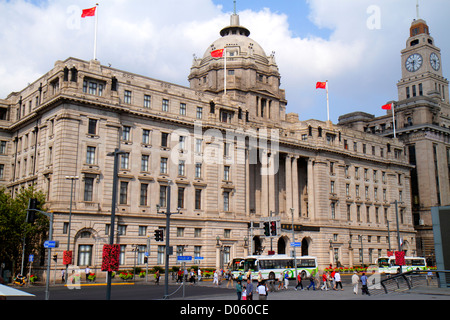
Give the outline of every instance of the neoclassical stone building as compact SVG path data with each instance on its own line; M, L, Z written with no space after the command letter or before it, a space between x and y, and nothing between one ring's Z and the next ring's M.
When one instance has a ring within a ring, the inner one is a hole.
M340 125L386 137L394 137L394 127L393 122L395 117L395 136L405 143L405 149L408 155L408 161L413 167L411 174L412 211L414 222L414 226L417 231L417 254L426 257L431 264L435 264L434 240L431 213L431 207L450 205L450 120L449 83L443 74L441 50L436 45L435 40L431 35L429 25L423 19L417 19L412 22L405 49L401 51L401 62L402 78L398 83L398 100L395 104L395 115L390 109L385 116L375 117L369 114L355 113L342 116L339 120Z
M114 239L122 247L121 264L123 269L137 265L143 267L145 252L149 252L149 266L164 265L164 244L154 240L154 231L165 227L165 215L156 212L166 210L169 190L171 211L180 213L171 216L170 237L174 252L169 265L177 265L176 255L198 257L187 264L205 267L222 267L233 258L255 253L291 253L290 243L295 240L303 244L296 254L317 256L321 267L337 262L348 266L374 262L375 258L386 254L390 242L396 250L395 200L403 200L398 208L400 233L408 255L416 255L415 233L411 211L411 166L408 160L408 148L399 140L317 120L299 121L299 115L286 112L287 101L284 90L280 88L280 74L273 54L268 56L255 40L251 40L249 30L241 26L237 15L232 15L231 24L220 32L221 37L210 46L202 58L195 58L189 76L190 88L101 65L99 61L84 61L74 58L56 62L54 68L19 92L12 93L0 103L0 183L14 194L20 188L34 184L48 194L47 207L54 212L55 240L59 241L57 268L62 268L62 251L66 249L70 227L70 247L74 252L74 265L84 268L87 264L100 274L102 245L109 242L114 158L107 155L117 149L124 151L119 163L117 204ZM264 236L261 222L270 217L280 221L277 236L271 239ZM223 58L212 58L211 51L226 48L227 69ZM71 225L69 219L71 195L73 199ZM391 221L389 234L386 221ZM293 222L295 239L291 236Z

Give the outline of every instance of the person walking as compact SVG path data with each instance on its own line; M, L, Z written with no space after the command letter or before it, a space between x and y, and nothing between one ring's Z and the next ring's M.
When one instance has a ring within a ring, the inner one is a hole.
M339 272L339 271L338 269L335 273L334 280L335 278L335 286L334 290L338 290L338 287L340 287L342 292L344 290L342 286L341 276Z
M300 273L298 273L297 278L297 284L295 288L293 289L297 290L298 286L299 288L300 286L301 290L304 290L302 282L302 278Z
M322 280L323 284L321 288L319 289L323 290L328 291L328 285L327 287L328 277L328 272L324 272L322 276Z
M362 273L361 279L362 287L362 293L363 295L366 294L370 296L370 294L368 290L368 285L367 283L368 279L366 275L364 274L366 273Z
M241 300L242 296L242 292L243 290L242 286L241 281L237 281L236 284L236 290L237 296L237 300Z
M279 285L277 289L278 290L283 289L284 285L283 276L283 272L281 272L279 278Z
M352 277L353 290L354 294L358 294L358 288L359 282L360 280L358 274L357 276L357 271L354 271L354 273Z
M289 279L288 272L286 271L284 276L284 280L285 290L289 289L288 288L289 283Z
M312 285L314 291L315 289L315 274L313 274L316 272L314 272L312 273L311 273L309 278L310 282L309 287L308 285L307 290L309 290Z
M248 278L247 281L246 294L247 300L253 300L253 285L252 280Z
M257 287L257 289L259 296L259 300L267 300L268 293L268 289L265 283L264 284L262 280L261 283L260 281Z

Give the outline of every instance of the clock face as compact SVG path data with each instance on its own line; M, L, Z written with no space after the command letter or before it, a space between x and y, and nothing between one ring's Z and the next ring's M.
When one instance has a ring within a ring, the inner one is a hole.
M416 53L408 57L405 65L407 70L411 72L414 72L420 69L423 63L423 59L421 55Z
M438 71L440 68L440 61L438 55L436 53L432 53L430 56L430 63L432 67L435 71Z

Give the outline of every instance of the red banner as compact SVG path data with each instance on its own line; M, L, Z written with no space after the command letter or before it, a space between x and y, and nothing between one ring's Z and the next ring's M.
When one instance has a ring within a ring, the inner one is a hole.
M405 264L405 252L403 251L396 251L395 254L396 261L396 265L400 266L404 266Z
M119 270L120 247L120 246L121 245L104 245L103 250L102 262L102 266L101 271L116 272Z
M72 263L72 259L73 255L72 251L64 251L63 254L63 265L71 265Z

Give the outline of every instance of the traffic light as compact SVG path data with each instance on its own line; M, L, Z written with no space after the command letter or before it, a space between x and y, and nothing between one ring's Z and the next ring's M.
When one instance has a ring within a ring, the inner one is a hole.
M36 210L39 210L40 202L35 198L29 200L28 213L27 223L34 223L34 222L36 219Z
M268 222L264 222L264 235L266 236L270 236L270 223Z
M57 260L57 254L54 254L53 256L53 260L56 264Z
M164 241L164 236L163 231L162 229L158 229L154 231L154 237L156 241Z
M271 237L272 236L276 236L277 234L277 226L275 221L271 221L270 224Z

